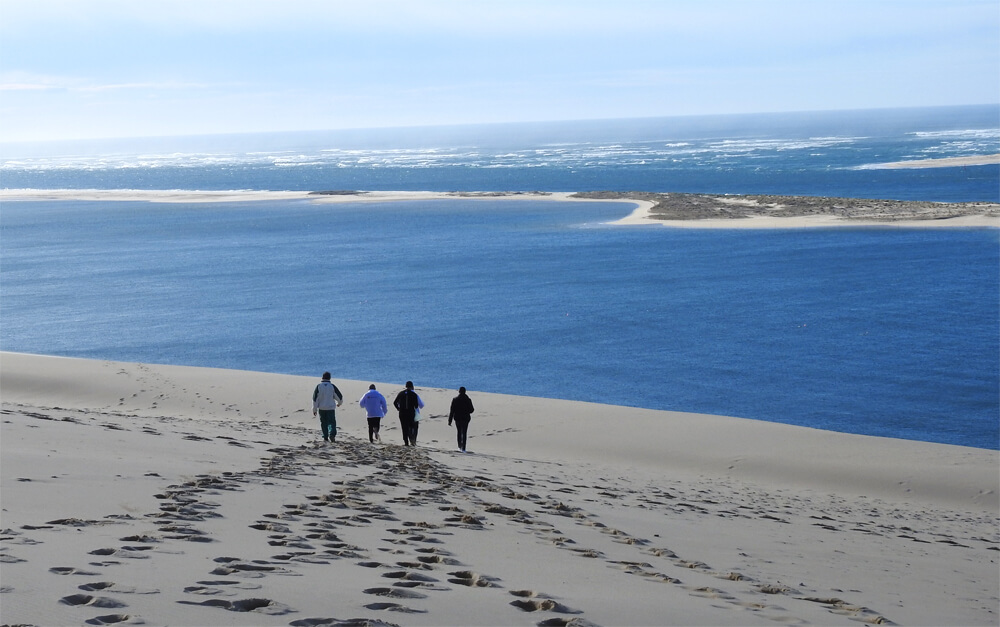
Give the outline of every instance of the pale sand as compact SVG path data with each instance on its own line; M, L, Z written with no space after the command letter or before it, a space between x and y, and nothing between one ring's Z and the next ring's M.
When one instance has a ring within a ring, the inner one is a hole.
M445 415L454 390L417 388L427 404L417 448L402 447L396 418L383 420L383 444L370 445L358 400L370 383L334 379L348 400L337 413L341 432L336 445L322 443L309 404L316 378L171 366L158 366L0 353L2 524L0 619L4 624L293 625L703 625L850 624L998 625L1000 460L996 451L849 435L741 419L469 392L476 405L467 454L457 452ZM401 385L377 384L390 401Z
M172 203L199 203L298 200L324 204L331 203L397 202L410 200L475 199L504 200L540 200L586 202L627 202L636 206L630 215L610 223L616 225L659 225L678 228L719 229L763 229L825 227L861 227L884 226L915 228L983 227L1000 228L1000 205L993 203L954 203L904 202L831 198L739 196L626 192L451 192L363 191L320 193L293 191L265 191L243 190L217 191L180 190L60 190L0 189L0 201L48 200L137 201ZM703 212L705 200L724 208L740 208L739 212L719 218L698 214L684 220L657 214L657 203L648 198L672 199L673 204L683 206L691 198ZM856 206L846 211L837 204L846 202ZM778 199L778 203L761 203L762 199ZM830 203L828 207L817 207L817 201Z
M29 200L135 201L169 203L205 203L294 200L307 200L318 203L392 202L412 200L436 200L450 198L483 199L558 200L585 200L572 198L572 193L464 192L395 191L366 191L335 193L326 193L297 191L230 190L222 191L186 190L66 189L48 190L40 189L1 189L0 200L20 201Z
M981 155L962 157L957 157L890 162L870 165L868 169L918 169L931 168L976 166L1000 164L1000 153L990 155Z
M693 229L774 229L797 228L965 228L1000 228L1000 217L983 215L961 216L950 218L929 220L869 221L848 220L836 216L826 215L787 217L772 217L757 215L741 218L674 220L657 219L650 215L649 206L639 206L628 216L613 223L619 225L661 225L665 227Z

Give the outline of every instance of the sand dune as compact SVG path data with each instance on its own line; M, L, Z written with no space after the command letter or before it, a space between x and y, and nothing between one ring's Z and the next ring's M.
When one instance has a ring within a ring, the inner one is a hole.
M730 418L478 393L467 454L458 453L445 415L453 391L417 387L427 405L417 448L404 448L395 418L385 419L382 444L370 444L358 400L370 383L334 379L349 401L337 412L342 431L335 445L322 443L308 402L317 378L181 367L107 362L1 353L0 390L3 399L0 574L0 619L4 624L291 625L533 625L998 624L999 462L996 451L857 436ZM402 385L381 383L377 387L390 398Z

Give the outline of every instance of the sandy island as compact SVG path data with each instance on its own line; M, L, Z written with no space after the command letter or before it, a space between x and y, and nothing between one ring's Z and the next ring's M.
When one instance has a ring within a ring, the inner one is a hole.
M950 167L968 167L1000 164L1000 153L990 155L982 155L928 159L902 161L874 164L866 167L870 169L916 169Z
M138 201L173 203L232 202L291 200L307 200L318 203L395 202L410 200L464 199L586 201L616 201L633 203L637 207L630 215L613 223L620 225L657 225L688 228L777 228L832 227L887 225L901 227L1000 227L1000 204L981 202L952 203L793 196L626 192L471 192L344 191L319 191L315 192L235 190L225 191L173 190L28 190L0 189L0 201L35 200Z
M396 417L383 420L382 443L370 444L358 400L371 382L334 380L345 393L337 444L322 443L310 409L312 377L0 353L2 396L0 619L5 624L58 625L541 625L545 626L821 624L996 625L1000 619L999 459L996 451L836 433L750 420L471 392L475 405L467 455L457 451L446 416L453 390L418 388L427 405L417 448L403 447ZM376 384L391 399L401 384Z

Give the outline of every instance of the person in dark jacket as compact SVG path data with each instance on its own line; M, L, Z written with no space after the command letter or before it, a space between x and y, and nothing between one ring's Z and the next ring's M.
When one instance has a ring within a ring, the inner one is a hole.
M471 415L474 411L474 407L471 399L467 396L465 387L460 387L458 396L454 398L451 404L448 421L449 427L454 420L457 430L457 440L459 449L463 452L467 452L466 447L468 427L471 420Z
M416 442L418 427L418 413L420 408L424 407L424 403L419 396L414 390L412 381L407 381L405 385L405 389L397 395L393 402L393 406L398 410L400 422L404 440L404 445L411 446L415 446Z

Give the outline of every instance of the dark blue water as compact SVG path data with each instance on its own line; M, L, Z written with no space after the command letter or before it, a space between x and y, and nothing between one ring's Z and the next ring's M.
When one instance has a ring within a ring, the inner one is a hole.
M380 204L326 205L298 202L175 205L119 202L4 202L0 224L0 349L118 360L211 366L310 375L329 369L339 377L489 391L748 417L835 430L997 449L1000 418L1000 239L997 230L812 229L756 231L704 231L603 225L631 210L623 204L453 200Z

